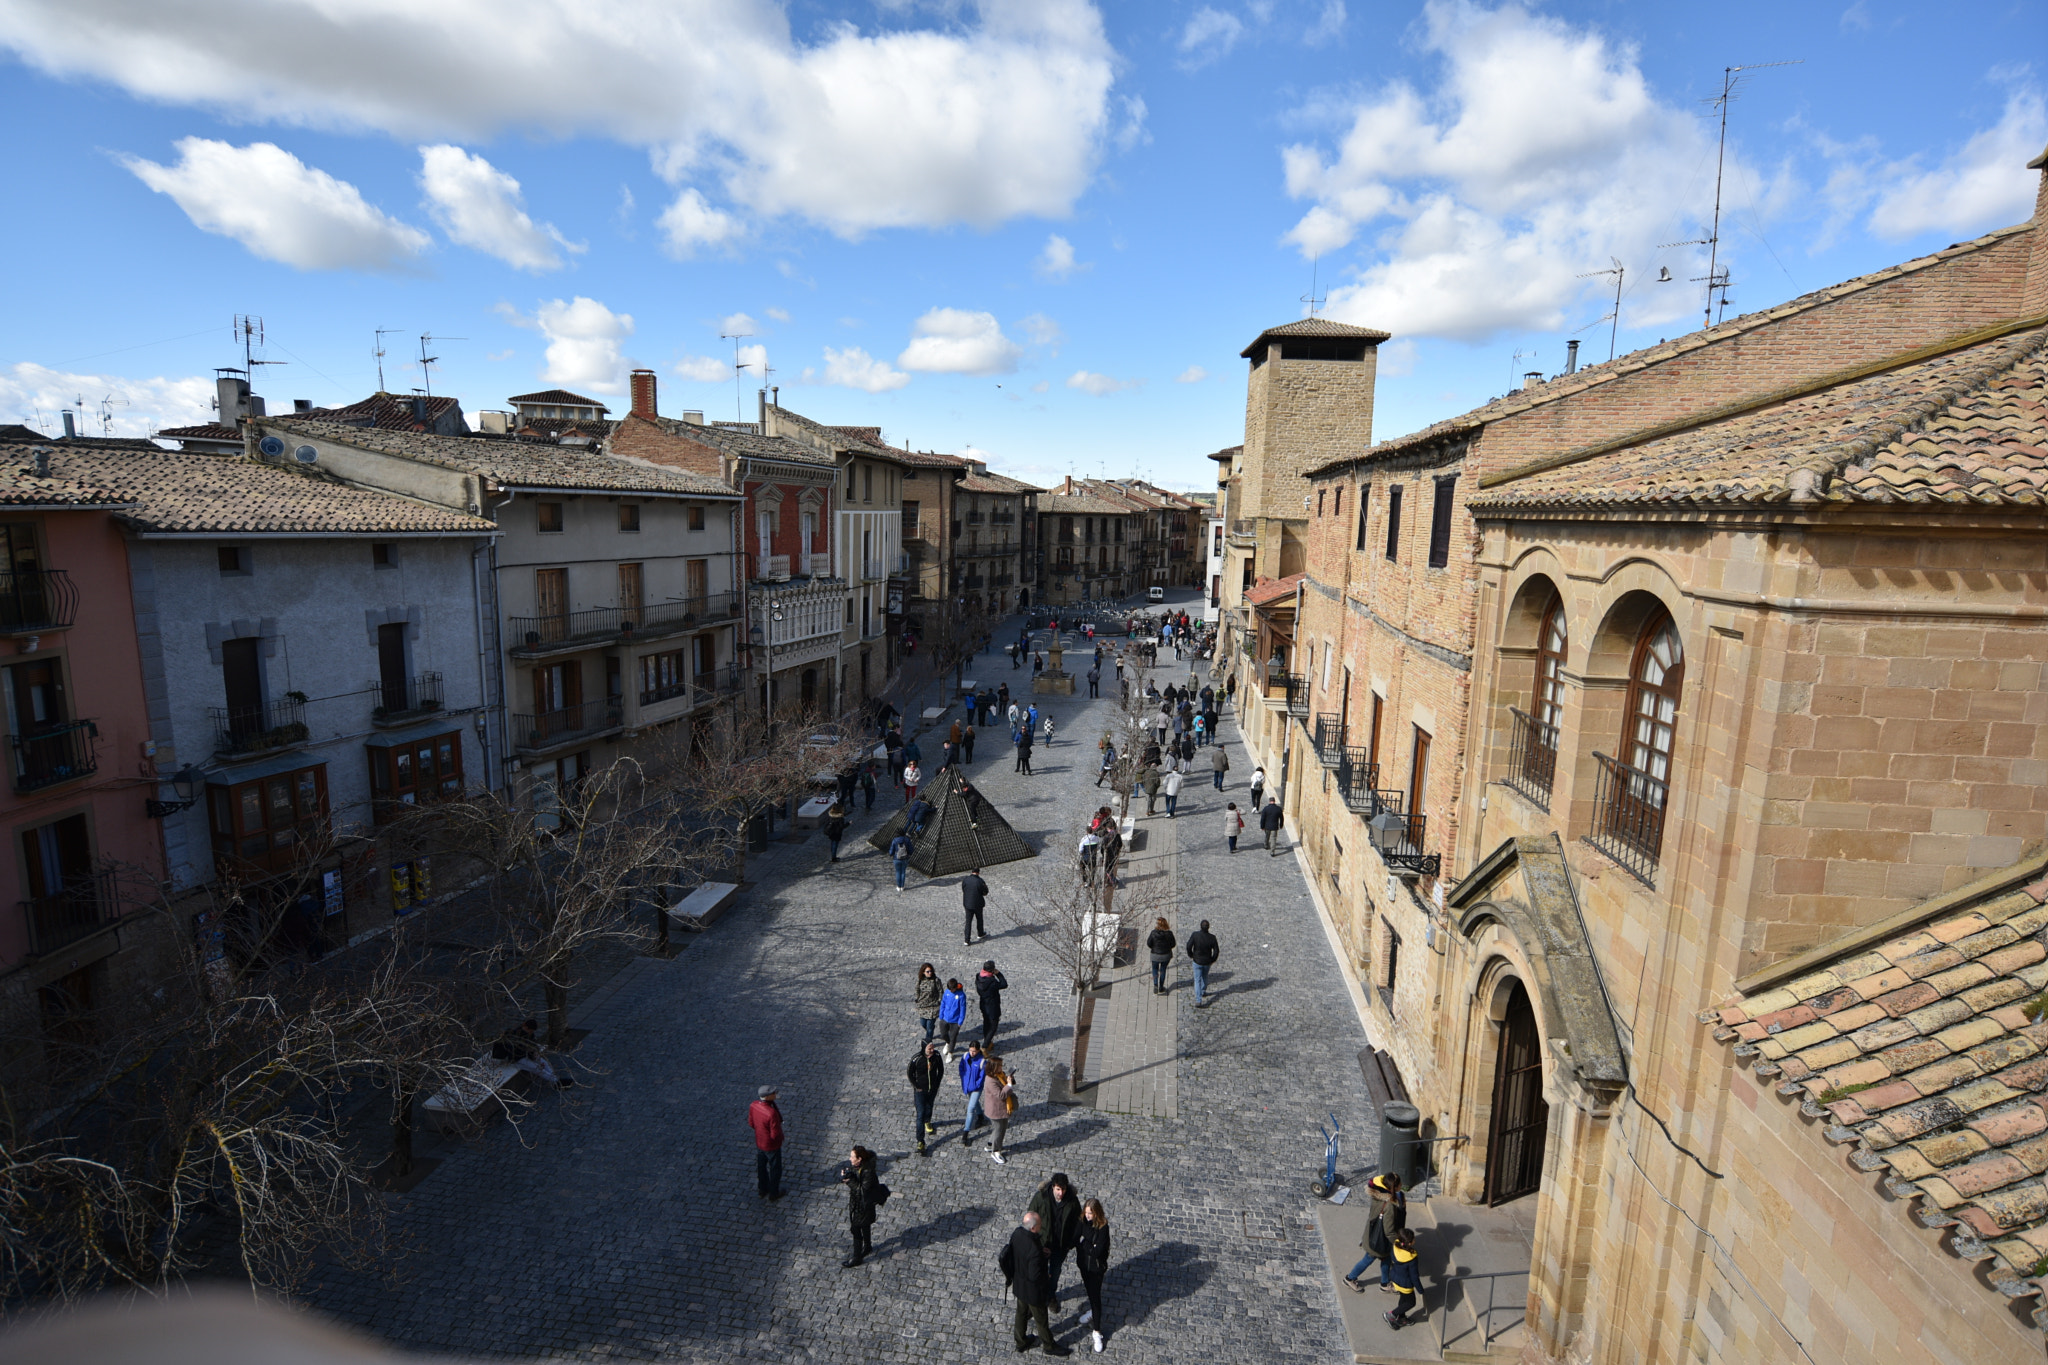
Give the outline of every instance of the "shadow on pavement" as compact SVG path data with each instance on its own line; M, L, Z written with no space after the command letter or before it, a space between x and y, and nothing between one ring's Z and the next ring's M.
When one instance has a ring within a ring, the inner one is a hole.
M1200 1249L1191 1243L1165 1242L1111 1268L1110 1282L1120 1286L1124 1312L1111 1312L1120 1327L1134 1327L1143 1324L1154 1310L1192 1295L1206 1283L1215 1268L1212 1262L1200 1259Z
M877 1244L877 1253L913 1252L945 1243L976 1232L994 1219L997 1210L992 1206L975 1205L940 1215L922 1223L907 1227Z

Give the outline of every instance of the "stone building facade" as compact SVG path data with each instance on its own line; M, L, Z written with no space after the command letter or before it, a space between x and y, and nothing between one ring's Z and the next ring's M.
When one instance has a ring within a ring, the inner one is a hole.
M1038 500L1038 520L1042 549L1043 574L1037 600L1045 605L1119 601L1136 589L1129 553L1134 540L1131 507L1083 492L1061 492L1043 494Z

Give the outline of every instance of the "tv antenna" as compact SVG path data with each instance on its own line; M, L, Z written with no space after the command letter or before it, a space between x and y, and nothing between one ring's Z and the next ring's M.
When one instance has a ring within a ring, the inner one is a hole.
M383 360L387 353L382 341L384 335L397 333L403 329L376 329L373 352L377 367L379 392L388 392L384 373Z
M1319 256L1312 257L1312 276L1311 291L1299 299L1308 307L1308 317L1312 319L1317 316L1319 309L1326 301L1326 297L1318 293Z
M751 331L740 333L721 333L721 339L731 340L733 345L736 392L735 422L743 422L743 370L751 367L751 362L744 367L738 360L739 341L754 335Z
M1618 333L1618 320L1625 268L1617 258L1610 257L1611 265L1610 269L1581 273L1578 278L1613 276L1615 281L1615 296L1613 310L1609 317L1598 320L1611 320L1610 341L1610 362L1615 358Z
M113 411L117 406L126 408L129 404L125 397L118 398L114 393L107 393L100 401L98 407L103 436L112 438L114 431Z
M430 333L419 335L420 353L419 362L422 374L424 395L428 398L432 398L431 387L430 366L439 360L439 356L428 356L427 351L431 343L438 341L468 339L463 337L435 336Z
M245 363L243 372L253 391L254 367L262 365L281 365L287 362L255 358L255 351L265 346L265 331L262 317L254 315L235 315L233 323L234 334L243 346Z
M1802 59L1725 67L1721 94L1706 102L1718 111L1719 125L1716 183L1712 222L1709 237L1698 242L1673 244L1706 244L1711 248L1708 273L1691 281L1708 283L1703 312L1705 326L1714 324L1715 290L1721 291L1720 305L1724 316L1727 304L1728 272L1718 265L1718 248L1729 107L1744 82L1743 72L1804 63Z

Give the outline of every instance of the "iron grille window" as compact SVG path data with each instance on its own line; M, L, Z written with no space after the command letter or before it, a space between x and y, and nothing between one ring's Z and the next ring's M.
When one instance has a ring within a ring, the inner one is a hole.
M1446 567L1448 563L1452 526L1454 492L1457 475L1437 477L1434 482L1434 496L1428 557L1428 566L1435 568Z
M1391 562L1398 562L1401 515L1404 489L1402 485L1389 486L1385 550L1385 558Z

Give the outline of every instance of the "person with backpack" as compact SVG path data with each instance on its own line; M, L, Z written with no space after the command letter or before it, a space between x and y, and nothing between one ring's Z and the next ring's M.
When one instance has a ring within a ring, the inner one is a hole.
M982 1027L982 1045L985 1052L992 1045L1002 1014L1002 991L1007 989L1007 979L992 960L987 960L974 979Z
M1165 917L1159 917L1146 940L1146 946L1150 954L1154 994L1167 994L1165 982L1167 970L1177 945L1177 940Z
M939 1033L949 1057L956 1050L959 1031L965 1019L966 1007L965 987L956 979L948 979L940 998L939 1013Z
M1063 1172L1056 1172L1040 1186L1027 1207L1041 1216L1040 1237L1047 1256L1049 1298L1051 1306L1058 1307L1058 1280L1067 1256L1079 1240L1081 1224L1080 1200L1070 1178Z
M1237 841L1244 827L1243 815L1235 803L1231 802L1227 806L1223 819L1224 830L1229 852L1234 855L1237 850Z
M1392 1237L1392 1286L1399 1297L1394 1308L1384 1314L1383 1318L1391 1328L1397 1331L1409 1323L1408 1315L1420 1308L1418 1253L1415 1247L1415 1235L1412 1230L1404 1228Z
M1366 1188L1371 1200L1371 1211L1359 1245L1367 1252L1344 1276L1344 1282L1358 1292L1364 1292L1365 1287L1360 1278L1376 1260L1381 1263L1380 1287L1392 1293L1392 1237L1405 1229L1406 1196L1399 1173L1386 1172L1371 1178Z
M906 833L900 832L891 841L888 848L888 855L892 861L897 890L901 893L904 889L910 857L914 849L914 845Z
M1259 821L1266 848L1272 856L1279 856L1285 849L1277 846L1283 829L1284 817L1278 798L1274 796L1268 799L1260 814Z
M1220 944L1210 930L1210 923L1206 919L1199 922L1201 927L1187 940L1186 949L1192 965L1195 993L1195 1007L1205 1007L1209 971L1220 957Z
M1049 1270L1040 1236L1040 1216L1027 1210L997 1259L1007 1286L1017 1300L1013 1328L1013 1343L1019 1354L1038 1344L1045 1353L1057 1356L1071 1355L1071 1349L1055 1342L1048 1318L1051 1295ZM1036 1336L1027 1332L1027 1326L1036 1326Z
M861 764L860 775L860 785L863 795L866 810L873 811L877 785L872 760Z
M971 1145L974 1130L985 1118L980 1098L986 1077L986 1070L982 1047L977 1043L970 1043L960 1062L959 1079L965 1102L965 1112L960 1138L963 1147Z
M1002 1150L1010 1120L1016 1109L1014 1073L1009 1072L1000 1057L992 1053L986 1055L981 1103L984 1115L994 1128L988 1154L996 1164L1005 1164L1006 1159Z
M872 1228L879 1208L889 1196L888 1187L879 1181L877 1159L874 1152L856 1144L850 1151L850 1160L840 1168L839 1181L848 1187L850 1228L853 1245L851 1254L841 1262L842 1268L856 1268L872 1251Z
M841 844L849 824L843 805L836 804L827 811L822 827L831 848L830 863L837 863L840 859Z
M940 1011L941 989L933 964L926 962L918 970L914 989L916 1010L924 1030L926 1043L931 1042Z
M1075 1260L1087 1294L1089 1306L1079 1315L1082 1325L1092 1325L1092 1347L1099 1354L1105 1345L1102 1292L1110 1251L1110 1240L1106 1215L1099 1200L1090 1197L1081 1204L1082 1218L1075 1245Z
M914 1130L916 1151L921 1156L928 1156L927 1136L936 1132L933 1117L935 1101L944 1081L945 1059L937 1044L928 1040L909 1063L906 1075L912 1087L916 1116Z

